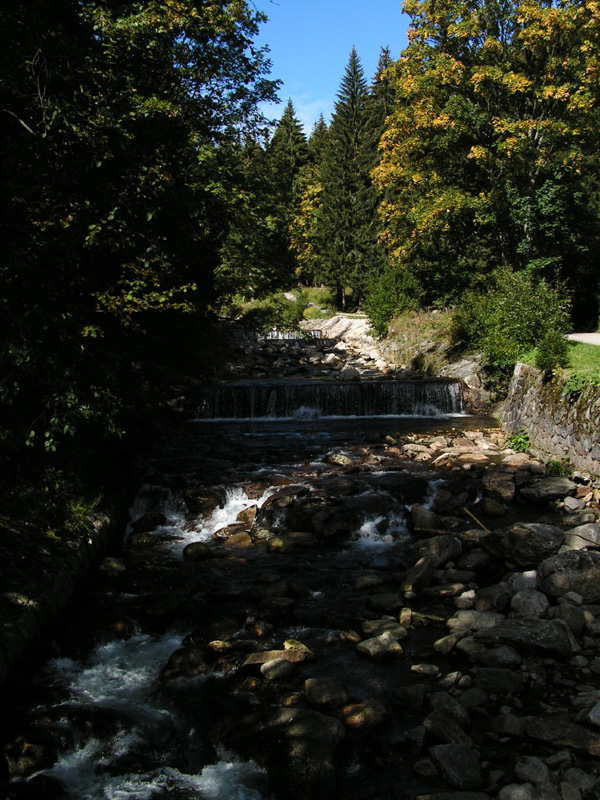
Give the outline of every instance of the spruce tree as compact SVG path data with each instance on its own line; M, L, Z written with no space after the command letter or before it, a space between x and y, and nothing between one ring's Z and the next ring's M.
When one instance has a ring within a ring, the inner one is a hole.
M355 49L353 47L339 90L325 150L322 173L322 207L320 241L320 263L316 278L335 288L338 308L346 309L346 289L350 286L357 301L363 296L365 287L364 277L369 266L366 262L372 223L372 205L369 201L371 182L363 151L367 127L367 114L366 109L368 90L362 67Z

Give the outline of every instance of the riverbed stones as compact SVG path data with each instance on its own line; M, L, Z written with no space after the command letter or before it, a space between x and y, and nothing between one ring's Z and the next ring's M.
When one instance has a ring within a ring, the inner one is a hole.
M551 597L558 598L571 591L578 592L586 603L600 602L600 553L576 550L561 553L542 561L537 568L538 582L539 589Z
M379 661L391 657L398 657L403 655L403 649L393 634L387 630L378 636L372 637L360 642L356 646L356 652L372 660Z
M478 642L488 645L492 644L497 645L506 644L528 650L549 653L555 653L565 656L577 652L579 648L567 625L561 620L547 620L532 618L524 619L507 619L485 629L478 630L474 635L474 639Z
M452 786L464 790L481 788L483 784L483 775L478 754L470 744L450 743L437 745L430 748L429 753L433 761L440 771L445 781Z
M482 540L482 544L486 550L496 556L513 562L518 566L524 568L535 566L542 560L558 552L564 540L564 532L555 526L541 523L521 523L512 526L506 531L499 530L493 532Z
M535 504L543 504L562 499L569 495L575 495L578 486L568 478L558 477L548 477L546 476L537 478L519 489L519 494L522 499Z
M322 709L334 709L348 704L348 693L344 685L341 681L331 678L308 678L304 684L304 694L309 705Z

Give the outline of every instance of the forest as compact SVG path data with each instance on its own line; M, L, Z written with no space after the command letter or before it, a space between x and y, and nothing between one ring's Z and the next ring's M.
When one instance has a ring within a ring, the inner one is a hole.
M289 100L276 125L261 116L260 103L277 98L278 80L271 76L268 52L254 43L265 17L247 0L5 0L0 11L1 216L0 475L6 509L40 505L45 520L65 520L86 485L153 434L163 388L179 369L209 378L214 337L220 320L242 302L298 287L329 286L339 310L365 310L380 337L395 314L421 308L455 308L457 337L481 347L498 366L508 368L521 348L573 329L597 330L599 297L600 193L598 163L600 68L600 4L594 0L404 0L410 20L408 45L395 61L383 47L375 76L365 77L358 52L350 51L331 120L320 119L307 138ZM498 314L511 318L516 349L504 340Z

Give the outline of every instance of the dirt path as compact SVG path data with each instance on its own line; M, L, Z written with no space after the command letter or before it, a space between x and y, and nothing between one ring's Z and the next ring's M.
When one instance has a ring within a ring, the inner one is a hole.
M571 340L600 346L600 333L573 333L567 335L567 338Z

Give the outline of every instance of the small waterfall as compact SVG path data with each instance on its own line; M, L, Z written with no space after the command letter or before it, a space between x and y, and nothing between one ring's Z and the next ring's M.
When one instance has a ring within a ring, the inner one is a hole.
M204 387L201 393L197 415L198 419L289 418L306 414L308 409L316 416L328 417L421 416L433 416L464 413L462 382L450 380L436 379L413 381L368 381L342 383L309 381L290 383L280 382L262 383L235 383Z

